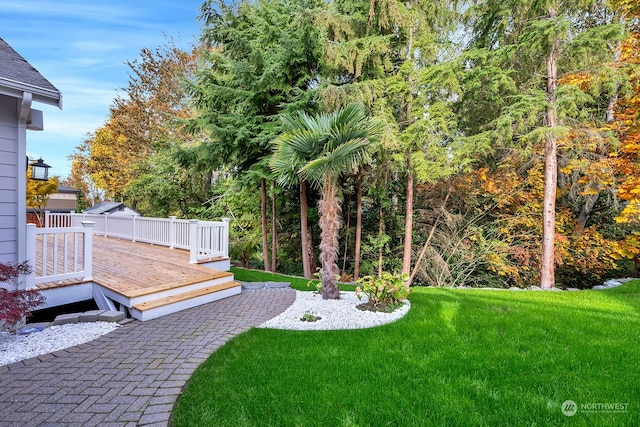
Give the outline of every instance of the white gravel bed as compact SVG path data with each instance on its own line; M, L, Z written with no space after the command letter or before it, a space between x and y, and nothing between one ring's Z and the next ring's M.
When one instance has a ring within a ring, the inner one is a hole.
M46 328L41 331L25 335L10 334L6 332L0 332L0 366L10 364L21 360L56 351L84 343L88 342L116 329L120 325L112 322L87 322L89 323L68 324L57 326L53 326Z
M296 298L293 304L282 314L262 324L258 327L265 328L295 330L325 330L369 328L393 322L401 318L409 311L410 305L408 300L404 301L404 305L391 313L364 311L358 309L357 305L367 302L366 295L360 301L354 292L340 292L340 300L323 300L321 295L315 292L308 292L296 291ZM307 312L321 318L314 322L309 322L300 320Z

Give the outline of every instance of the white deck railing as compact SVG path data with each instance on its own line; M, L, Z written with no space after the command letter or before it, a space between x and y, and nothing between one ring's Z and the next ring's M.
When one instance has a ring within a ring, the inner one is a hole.
M58 223L75 227L84 221L91 221L95 223L93 230L94 234L125 239L137 242L143 242L175 248L190 250L190 262L195 263L219 257L228 257L229 218L225 218L219 222L177 219L176 217L162 218L151 218L138 216L93 214L55 214L47 213L45 223L47 227L56 227Z
M75 213L72 211L69 213L52 213L49 211L45 211L45 221L44 228L57 228L70 227L72 226L71 221L71 214Z
M59 282L69 279L88 281L92 280L92 230L93 222L84 220L78 227L38 228L33 224L27 224L27 255L32 264L32 273L26 277L26 288L30 289L41 283L50 282Z

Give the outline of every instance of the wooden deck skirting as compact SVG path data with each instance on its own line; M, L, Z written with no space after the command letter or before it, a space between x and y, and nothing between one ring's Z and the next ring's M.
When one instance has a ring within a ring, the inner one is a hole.
M110 237L94 236L93 243L93 282L98 284L128 298L132 298L152 294L160 291L182 287L223 277L231 277L232 273L219 271L196 264L189 264L189 252L185 250L175 249L144 243L132 242ZM44 290L80 284L80 281L70 279L60 282L50 282L39 284L36 289Z

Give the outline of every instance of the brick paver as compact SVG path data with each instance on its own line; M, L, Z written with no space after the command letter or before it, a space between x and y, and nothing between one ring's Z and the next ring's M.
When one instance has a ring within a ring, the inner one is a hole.
M171 414L171 410L186 382L197 367L214 351L231 338L281 313L292 304L295 298L295 290L265 290L245 291L238 295L146 322L132 322L91 342L43 356L0 367L0 426L28 426L55 427L80 425L85 426L122 426L167 425Z

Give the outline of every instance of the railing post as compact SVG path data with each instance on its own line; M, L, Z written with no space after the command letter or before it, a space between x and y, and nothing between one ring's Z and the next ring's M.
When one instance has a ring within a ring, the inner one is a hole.
M84 228L83 239L83 250L84 276L83 280L88 281L92 280L92 250L93 228L96 222L90 221L82 221L81 223Z
M198 253L199 240L198 235L198 226L199 220L189 220L189 236L190 258L190 263L197 263Z
M80 219L80 221L83 217L84 216L80 213L74 213L72 210L70 213L70 221L69 226L72 227L79 226L78 223L77 221L76 223L76 218Z
M44 223L42 226L42 227L47 228L51 227L50 221L51 221L50 215L50 211L49 210L45 210L45 214Z
M132 218L132 232L133 236L132 242L136 242L136 219L137 215L133 215Z
M105 227L104 236L105 238L108 237L108 218L109 214L108 212L104 212L104 214L103 214L105 218L104 219Z
M176 216L169 216L170 221L169 226L169 247L170 249L174 249L175 241L175 224Z
M31 273L26 276L25 279L24 289L30 289L35 286L36 274L36 248L37 244L36 233L36 224L27 224L26 243L27 255L27 259L31 266ZM20 291L21 285L19 281L17 287Z
M229 229L230 219L228 218L222 218L223 224L224 222L223 239L223 249L222 247L224 257L228 257L229 255Z

